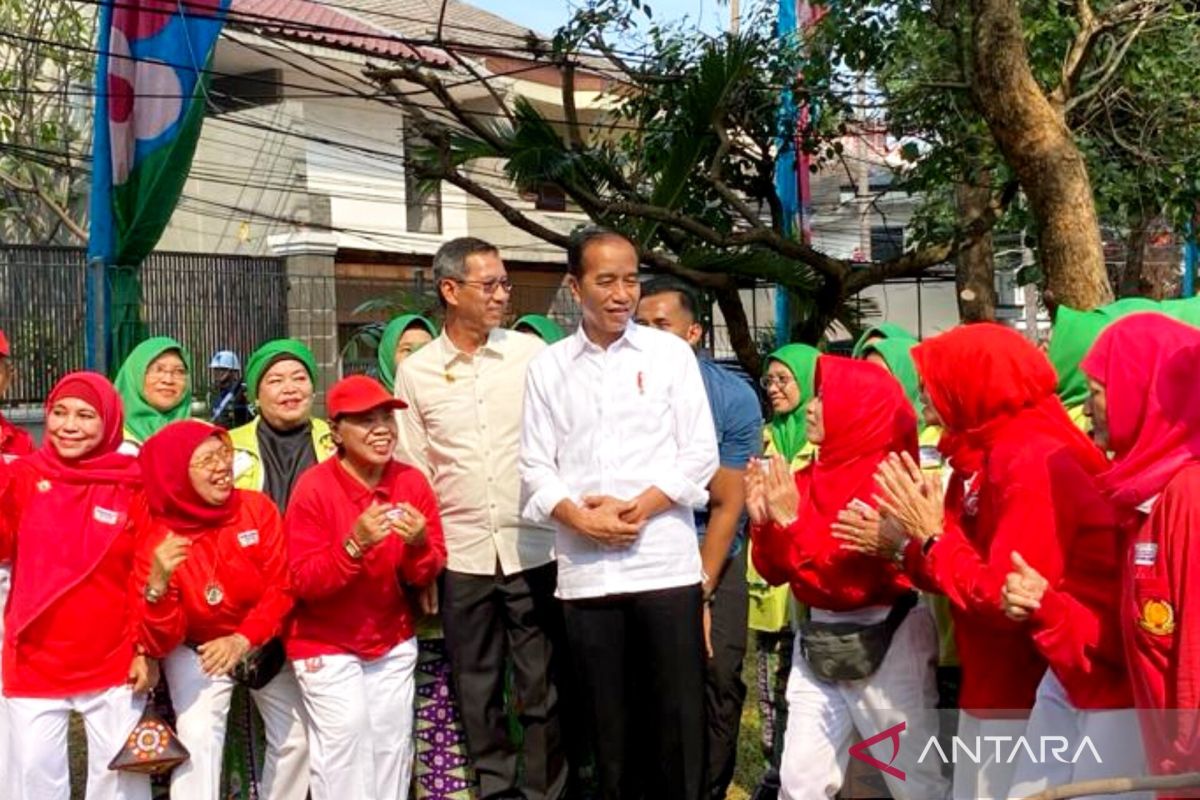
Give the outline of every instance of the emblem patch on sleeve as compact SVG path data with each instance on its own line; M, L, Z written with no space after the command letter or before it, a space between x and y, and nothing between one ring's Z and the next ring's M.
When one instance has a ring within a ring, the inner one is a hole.
M1139 626L1148 632L1157 635L1169 635L1175 631L1175 613L1173 608L1166 600L1158 599L1148 599L1142 604L1140 616L1138 620Z

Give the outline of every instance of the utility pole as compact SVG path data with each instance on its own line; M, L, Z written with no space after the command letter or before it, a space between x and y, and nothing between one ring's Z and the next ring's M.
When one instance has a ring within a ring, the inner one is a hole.
M739 0L730 0L730 32L736 35L740 30L740 5Z

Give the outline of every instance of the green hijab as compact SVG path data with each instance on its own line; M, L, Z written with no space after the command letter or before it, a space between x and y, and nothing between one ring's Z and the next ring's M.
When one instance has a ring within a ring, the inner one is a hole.
M853 347L852 358L861 358L864 354L868 341L873 338L880 338L884 340L898 339L916 342L916 337L900 325L888 322L882 322L867 329L859 338Z
M416 314L405 314L391 320L384 329L379 342L377 354L381 382L391 391L395 381L395 360L394 355L396 347L402 335L409 327L416 325L424 328L431 336L436 337L437 333L432 322L422 315Z
M260 346L248 359L246 370L246 386L249 397L252 402L256 401L259 384L265 371L274 363L285 358L296 360L303 364L315 386L317 367L315 357L310 349L299 340L284 338L269 341Z
M920 400L920 385L918 373L911 355L912 349L917 345L916 341L897 338L890 338L873 342L864 348L863 358L874 352L879 354L887 364L889 370L902 386L906 396L916 412L921 431L925 427L922 404Z
M1196 297L1165 300L1161 304L1161 309L1165 314L1195 327L1200 327L1200 295Z
M565 337L565 332L558 324L546 316L537 314L530 314L521 317L514 323L513 328L517 329L524 325L530 328L547 344L553 344Z
M114 381L115 388L122 398L125 429L139 444L171 422L189 418L192 389L192 363L189 354L177 340L169 337L153 337L143 341L134 348L121 366ZM151 406L144 396L144 383L150 363L168 351L177 351L182 359L187 370L183 394L177 405L165 412L161 412Z
M1058 375L1058 394L1065 407L1081 406L1088 394L1086 378L1080 368L1080 364L1100 334L1111 322L1133 313L1148 311L1162 311L1160 304L1150 299L1134 297L1123 299L1108 305L1088 311L1081 311L1065 306L1059 306L1052 329L1048 356Z
M816 362L821 353L815 348L802 344L788 344L770 354L767 359L780 362L790 371L799 388L799 404L791 411L774 415L769 423L775 447L790 464L807 442L806 406L814 395L814 378Z

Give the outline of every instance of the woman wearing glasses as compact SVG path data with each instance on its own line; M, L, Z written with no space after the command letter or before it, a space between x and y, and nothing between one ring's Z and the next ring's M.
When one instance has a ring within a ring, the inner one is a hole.
M754 633L757 652L757 679L760 716L762 720L761 745L771 766L764 780L764 786L778 789L778 772L787 711L785 688L791 666L793 635L790 619L790 593L786 586L771 587L752 566L754 544L750 544L747 574L750 600L749 627ZM807 345L790 343L770 354L766 370L759 381L774 412L764 431L764 455L768 458L776 454L782 455L794 474L812 462L817 449L808 441L805 407L814 394L813 377L819 351Z
M142 564L148 564L143 635L153 651L168 654L163 661L177 717L178 735L192 756L171 775L171 796L177 800L218 800L223 752L231 700L237 681L246 685L265 722L267 749L260 797L304 799L308 786L308 768L301 698L294 671L285 663L279 637L283 621L292 608L280 514L269 498L258 492L234 489L232 474L233 451L226 433L209 423L193 420L172 423L145 442L139 457L145 474L155 476L146 489L154 525L142 549Z
M123 404L125 416L124 440L121 451L135 456L143 442L171 422L188 418L190 414L191 386L191 357L178 341L169 337L153 337L138 344L125 360L114 382Z

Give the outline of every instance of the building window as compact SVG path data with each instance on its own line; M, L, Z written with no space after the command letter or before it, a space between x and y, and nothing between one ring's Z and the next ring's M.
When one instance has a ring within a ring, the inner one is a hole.
M878 262L888 261L900 257L904 251L904 231L903 227L883 226L871 226L871 260Z
M208 112L213 115L245 110L257 107L276 104L282 102L281 74L276 68L234 75L214 76L205 95L208 102Z
M442 233L441 194L440 182L431 187L426 186L423 192L421 184L410 168L405 168L405 197L407 221L406 230L411 233L438 234ZM420 141L414 132L406 126L404 130L403 145L406 158L412 145L419 145Z

